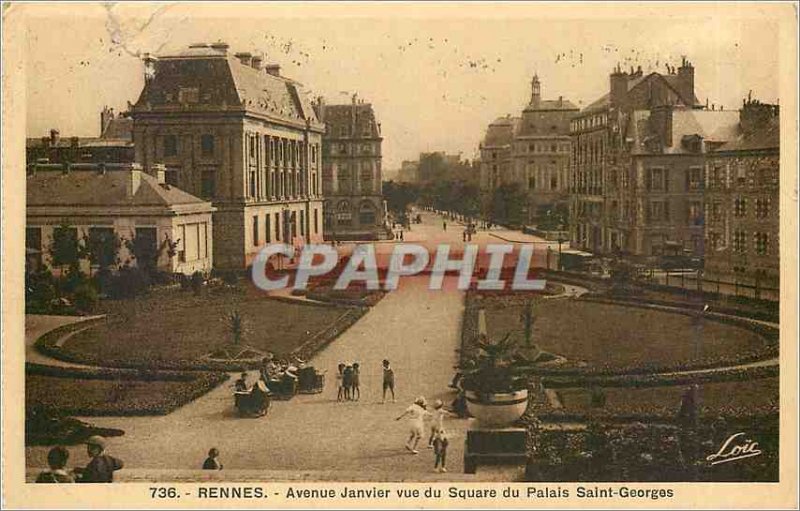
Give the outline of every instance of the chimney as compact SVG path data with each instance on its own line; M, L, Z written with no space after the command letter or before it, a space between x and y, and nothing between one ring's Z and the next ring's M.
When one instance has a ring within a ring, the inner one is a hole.
M629 74L621 71L621 67L617 66L610 76L610 103L612 107L622 108L627 104L628 83Z
M252 67L257 70L261 70L262 68L263 61L263 57L259 55L254 55L252 58L251 63Z
M269 64L264 67L266 71L266 73L275 76L280 76L280 65L278 64Z
M326 106L324 98L320 95L317 99L317 107L316 111L317 115L319 121L325 123L325 116Z
M109 108L108 106L104 106L103 110L101 112L101 126L100 135L102 136L109 124L111 120L114 120L115 116L113 108Z
M158 184L162 185L166 183L165 176L166 170L166 166L163 164L154 164L151 166L151 170L150 174L156 178Z
M144 64L145 83L149 83L154 77L156 72L156 63L158 59L149 53L145 53L142 57Z
M49 142L51 147L55 147L58 143L60 139L60 135L58 130L56 129L51 129L50 132L50 137Z
M672 135L673 113L671 105L661 105L651 109L650 120L650 131L658 136L664 147L672 147Z
M235 57L239 59L242 64L249 67L252 65L252 54L248 52L240 52L235 54Z
M683 56L681 66L678 70L678 91L684 103L688 106L694 106L694 69L691 63Z
M229 45L225 42L221 41L216 42L209 45L210 47L211 48L222 53L223 54L227 54L227 50L229 49Z
M128 164L128 170L125 183L126 187L126 194L128 198L132 198L137 193L141 183L141 165L137 163Z

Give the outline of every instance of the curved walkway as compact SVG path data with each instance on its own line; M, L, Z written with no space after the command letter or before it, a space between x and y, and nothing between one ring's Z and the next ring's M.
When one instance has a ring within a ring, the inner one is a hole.
M35 342L46 333L66 325L78 323L101 318L104 316L65 316L43 315L25 315L25 362L60 367L76 367L85 368L90 366L83 364L72 363L52 358L38 351L35 347Z

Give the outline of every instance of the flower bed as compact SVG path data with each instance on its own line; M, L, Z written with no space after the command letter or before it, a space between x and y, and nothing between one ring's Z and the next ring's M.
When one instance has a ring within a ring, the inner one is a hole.
M613 425L608 423L591 423L586 431L543 430L536 418L528 421L526 480L530 482L561 481L625 482L630 481L672 482L677 481L738 481L755 482L778 481L779 438L777 414L746 417L748 437L758 441L761 454L744 462L712 465L705 457L716 452L730 435L743 429L739 420L729 420L723 417L702 421L695 432L654 424Z
M78 333L59 346L56 341L72 329L59 329L44 336L36 342L39 350L52 357L71 362L109 367L132 368L231 371L256 368L257 362L203 360L204 356L230 344L230 336L222 317L235 308L245 317L251 328L245 343L253 348L281 355L295 352L309 342L326 344L364 313L358 308L311 304L274 300L253 289L216 288L202 295L176 291L173 296L146 297L134 300L103 302L108 318L96 323L94 327Z
M534 305L536 320L533 336L534 342L543 350L566 357L567 362L556 366L531 368L537 375L595 375L648 374L674 371L731 366L774 357L778 355L777 329L744 319L708 314L701 318L692 310L664 311L646 304L613 301L603 298L594 300L538 300ZM477 315L480 308L486 309L489 337L501 336L513 329L512 336L522 335L519 326L520 305L514 296L496 296L468 293L462 331L462 350L467 353L474 349L477 338Z
M627 421L664 421L671 422L676 419L681 406L682 397L687 387L683 385L671 385L667 386L631 388L615 387L585 388L565 388L557 391L563 408L540 414L540 418L551 420L588 420L597 419ZM778 378L771 377L751 380L705 383L699 385L697 411L700 416L733 416L764 415L777 412L779 405ZM602 396L602 406L593 406L592 393L600 392Z
M124 416L133 415L164 415L197 398L228 379L227 374L211 372L182 372L130 371L107 369L60 368L48 366L26 365L26 410L54 410L61 414L85 416L104 415Z

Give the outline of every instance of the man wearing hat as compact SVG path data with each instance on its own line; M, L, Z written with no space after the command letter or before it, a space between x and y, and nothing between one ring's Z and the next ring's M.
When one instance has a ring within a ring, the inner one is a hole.
M88 454L91 460L86 467L80 470L80 477L78 482L85 483L109 483L113 482L113 472L123 468L123 462L119 459L109 455L105 454L106 440L101 436L95 435L88 438L86 442Z

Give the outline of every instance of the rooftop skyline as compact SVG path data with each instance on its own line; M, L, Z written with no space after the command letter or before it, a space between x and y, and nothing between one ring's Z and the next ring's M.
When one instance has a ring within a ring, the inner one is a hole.
M227 41L231 52L263 52L266 63L281 64L281 73L302 83L312 97L323 96L329 104L348 103L353 93L373 106L382 128L385 170L399 168L401 161L415 159L420 152L443 151L473 158L488 122L507 114L517 116L530 101L531 77L537 72L542 85L542 100L557 100L560 95L582 109L608 92L609 73L618 65L665 73L667 64L677 67L685 54L695 66L695 91L700 102L737 110L749 92L766 103L778 101L778 54L776 25L753 10L717 9L710 5L693 4L690 9L661 6L657 9L631 6L624 19L616 8L570 6L547 4L515 4L502 7L468 4L442 18L442 5L436 18L425 17L425 9L398 4L390 6L351 5L346 16L341 7L328 4L238 4L234 9L202 4L72 4L68 7L30 4L12 6L36 18L30 25L27 58L27 137L39 137L57 127L63 136L90 136L99 134L100 112L105 104L120 112L137 100L145 78L141 54L174 54L197 42ZM650 13L649 20L636 15L639 10ZM73 30L77 18L81 19L81 31Z

